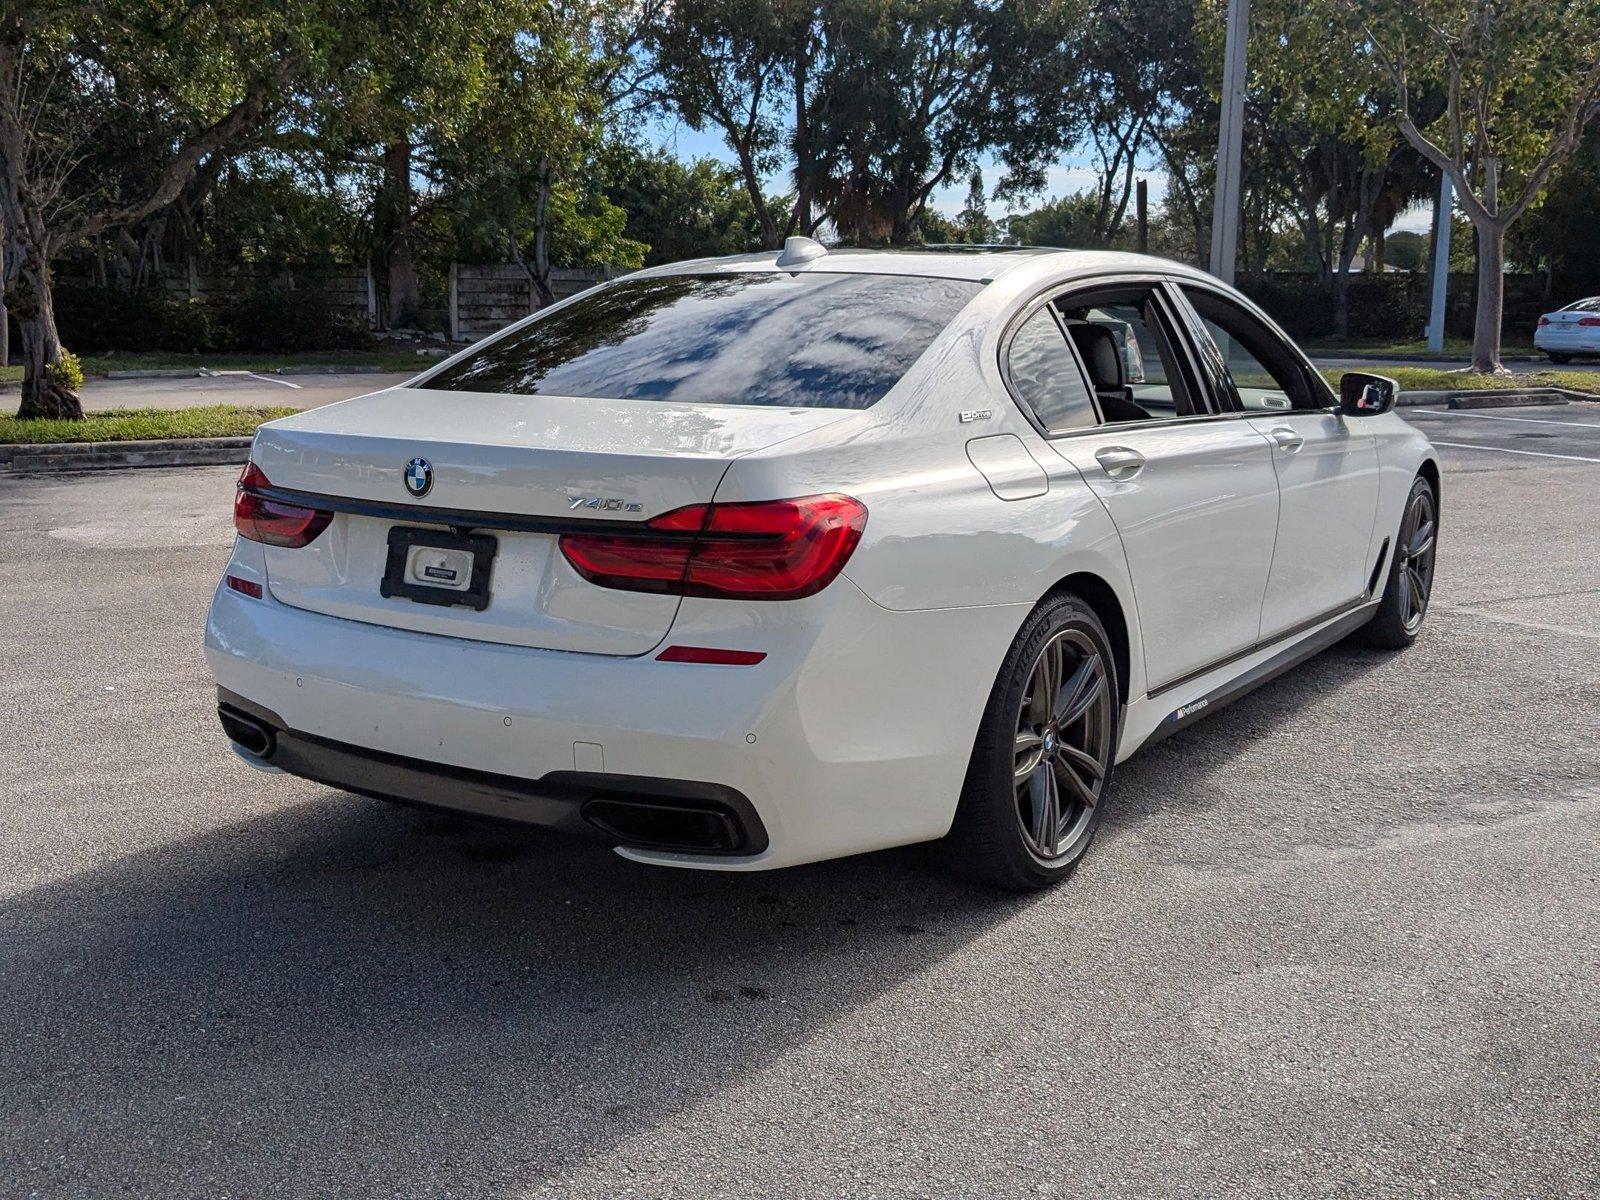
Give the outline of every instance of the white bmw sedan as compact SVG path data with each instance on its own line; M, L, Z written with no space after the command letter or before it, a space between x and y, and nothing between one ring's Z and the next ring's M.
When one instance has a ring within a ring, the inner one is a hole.
M1060 251L832 251L796 238L783 251L645 270L552 306L402 386L263 425L237 488L235 548L210 610L205 639L226 734L245 761L358 793L589 833L636 861L732 871L771 868L942 838L954 866L993 884L1030 889L1061 879L1086 851L1122 760L1354 631L1396 649L1415 638L1428 605L1439 511L1439 470L1428 441L1393 414L1393 382L1352 374L1337 397L1279 328L1237 293L1187 266L1138 256Z
M1535 347L1545 352L1554 364L1565 364L1580 355L1600 355L1600 296L1576 301L1559 310L1541 315L1538 320L1534 336Z

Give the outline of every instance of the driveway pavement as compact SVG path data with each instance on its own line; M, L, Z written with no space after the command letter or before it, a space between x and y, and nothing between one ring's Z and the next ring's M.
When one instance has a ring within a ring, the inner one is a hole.
M199 647L204 607L228 552L231 467L0 481L0 1086L0 1194L11 1196L757 1197L1368 1195L1579 1196L1600 1193L1600 557L1594 552L1600 452L1587 429L1513 423L1549 418L1594 428L1585 408L1412 417L1449 443L1436 600L1423 639L1401 656L1342 645L1124 765L1100 840L1070 883L1040 897L1000 897L952 883L919 848L757 877L665 872L551 835L410 812L242 766L224 748Z
M86 411L132 408L174 409L220 404L247 406L286 406L310 408L393 386L422 371L421 365L416 372L375 374L363 373L287 376L238 374L185 378L98 379L89 381L80 394Z

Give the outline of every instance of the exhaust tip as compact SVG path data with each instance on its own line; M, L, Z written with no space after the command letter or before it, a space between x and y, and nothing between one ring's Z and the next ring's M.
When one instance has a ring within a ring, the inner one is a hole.
M252 757L265 760L270 757L275 747L275 731L268 725L257 718L229 705L218 705L218 717L226 736L239 748Z
M720 808L660 801L614 797L596 797L583 804L581 815L600 832L630 848L695 853L727 854L738 852L749 840L736 817Z

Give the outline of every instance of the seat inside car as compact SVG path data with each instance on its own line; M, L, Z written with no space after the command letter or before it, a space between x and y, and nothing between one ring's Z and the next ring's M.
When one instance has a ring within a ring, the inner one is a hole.
M1151 419L1151 413L1132 401L1132 388L1127 384L1123 359L1115 337L1109 328L1086 321L1068 319L1067 328L1085 365L1104 419L1107 423Z

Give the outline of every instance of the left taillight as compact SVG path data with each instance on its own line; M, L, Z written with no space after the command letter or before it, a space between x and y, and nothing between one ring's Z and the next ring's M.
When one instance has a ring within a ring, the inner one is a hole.
M830 494L771 501L694 505L668 512L644 524L637 533L563 534L560 543L564 556L585 579L608 588L705 597L754 600L786 600L807 597L823 589L837 577L859 542L868 515L865 506L849 496Z
M234 523L239 534L246 539L274 546L293 548L303 547L316 539L332 520L332 511L286 503L262 494L272 486L264 472L254 462L246 464L237 485L234 507Z

